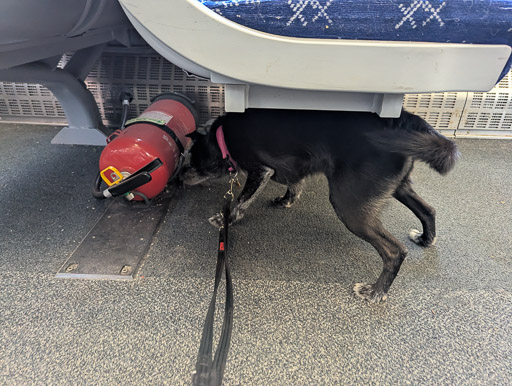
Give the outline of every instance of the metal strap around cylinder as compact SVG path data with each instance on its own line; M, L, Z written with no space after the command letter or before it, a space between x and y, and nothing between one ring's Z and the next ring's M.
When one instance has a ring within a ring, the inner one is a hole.
M140 118L136 118L126 122L124 130L128 127L139 123L148 124L159 128L169 135L174 141L178 147L180 154L183 154L185 149L181 141L174 131L170 128L164 124L162 124L155 120Z

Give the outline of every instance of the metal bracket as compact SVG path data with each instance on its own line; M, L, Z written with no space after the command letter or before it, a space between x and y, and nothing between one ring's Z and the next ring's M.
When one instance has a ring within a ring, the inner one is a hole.
M64 70L68 72L78 79L84 81L91 70L100 57L104 50L107 44L106 43L98 45L81 49L75 52L64 68Z
M22 80L28 83L38 83L48 88L60 102L65 113L68 123L68 127L62 129L52 141L53 144L105 145L106 135L101 131L102 125L101 116L94 98L83 82L92 67L100 56L105 44L78 50L64 69L54 69L48 63L40 62L25 64L0 71L0 80L14 82Z

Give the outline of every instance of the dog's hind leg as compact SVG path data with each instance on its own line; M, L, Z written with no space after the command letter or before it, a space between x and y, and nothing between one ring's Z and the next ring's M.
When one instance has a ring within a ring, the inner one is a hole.
M303 189L304 184L304 180L300 180L300 181L294 184L289 184L286 192L283 197L278 197L273 200L273 204L277 207L285 208L289 208L299 199Z
M423 233L414 229L410 231L409 236L412 241L421 246L427 247L435 244L436 237L435 222L435 210L422 199L412 188L409 180L407 180L400 185L394 193L394 197L412 211L418 218L421 222L423 229Z
M338 216L351 232L369 243L377 250L383 261L383 269L377 281L373 284L359 283L354 286L354 293L359 297L371 302L376 303L386 300L388 291L399 270L407 252L406 248L384 228L378 216L384 195L384 189L380 190L380 186L361 183L360 178L356 178L329 179L330 195L330 200Z
M237 200L237 204L231 210L229 223L231 224L242 219L247 209L251 205L267 184L274 173L273 169L266 167L262 167L261 169L249 171L246 182ZM221 214L216 214L209 219L209 222L216 227L221 227L223 222Z

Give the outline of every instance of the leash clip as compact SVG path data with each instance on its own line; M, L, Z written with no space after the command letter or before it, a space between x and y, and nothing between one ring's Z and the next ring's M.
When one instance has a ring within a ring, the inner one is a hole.
M228 198L229 195L232 198L230 199L234 199L233 187L235 183L236 183L238 187L241 187L241 185L238 178L238 172L234 172L230 171L230 178L228 184L229 182L229 189L224 196L224 198Z

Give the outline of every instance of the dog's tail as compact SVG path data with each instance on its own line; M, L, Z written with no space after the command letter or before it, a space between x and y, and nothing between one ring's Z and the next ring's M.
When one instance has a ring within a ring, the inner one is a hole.
M402 154L424 162L439 173L444 175L452 169L459 155L455 142L447 138L432 128L428 123L418 116L408 113L404 111L399 119L395 120L394 128L376 133L374 132L370 134L371 141L378 146L385 150Z

